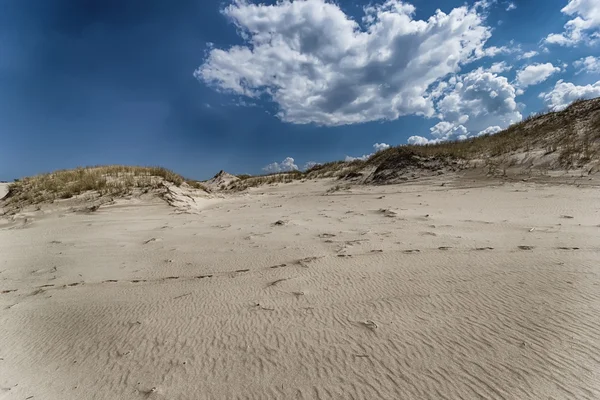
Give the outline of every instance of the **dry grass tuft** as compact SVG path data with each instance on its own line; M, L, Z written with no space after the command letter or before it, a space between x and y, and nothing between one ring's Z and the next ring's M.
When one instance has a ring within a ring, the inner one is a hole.
M300 171L291 171L289 172L279 173L255 176L247 175L238 175L239 180L232 182L230 186L223 189L234 191L241 191L249 188L279 183L289 183L304 178L304 173Z
M600 147L600 98L586 101L576 101L563 111L531 116L518 123L514 124L503 131L493 135L486 135L462 141L450 142L428 145L413 145L403 146L422 156L450 157L468 160L490 157L498 157L518 151L530 151L536 149L545 149L547 155L560 149L560 159L561 166L567 168L580 165L598 156ZM375 154L372 158L378 157L382 153L394 151L394 148Z
M93 190L100 195L123 195L131 193L135 190L146 191L159 188L165 181L180 186L184 182L197 189L206 190L202 184L197 181L186 180L182 176L162 167L145 167L112 165L108 166L82 167L71 170L62 170L17 180L10 185L5 204L21 206L46 202L51 202L57 199L67 199Z

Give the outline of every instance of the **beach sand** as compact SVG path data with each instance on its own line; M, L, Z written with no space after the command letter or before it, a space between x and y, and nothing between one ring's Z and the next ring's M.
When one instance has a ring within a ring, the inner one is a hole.
M520 182L512 183L453 180L440 177L424 182L380 187L370 186L327 192L336 182L322 181L297 183L252 189L249 194L228 195L193 213L182 213L158 199L108 205L92 213L38 212L14 222L0 219L0 399L13 399L596 399L600 398L600 205L598 188Z

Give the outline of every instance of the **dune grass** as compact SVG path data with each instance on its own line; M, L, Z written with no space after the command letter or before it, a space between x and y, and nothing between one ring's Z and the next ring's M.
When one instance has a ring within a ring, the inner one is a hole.
M462 141L454 141L425 145L411 145L403 146L422 156L430 156L459 158L465 160L490 157L498 157L518 151L530 151L536 149L544 149L547 154L560 150L559 160L562 167L568 168L580 165L598 157L600 153L600 99L576 101L562 111L530 116L522 121L512 125L499 133L491 135L484 135Z
M82 167L71 170L62 170L17 180L9 186L9 190L6 201L11 204L23 203L28 204L35 204L62 199L67 199L89 191L94 191L101 195L122 195L130 193L136 188L145 191L160 187L163 181L179 186L185 183L196 189L207 190L200 182L186 179L170 170L160 167L150 167L111 165L107 166Z
M225 190L240 191L253 187L278 183L289 183L304 178L304 172L297 170L293 171L269 174L254 176L245 174L236 176L239 180L232 182Z
M474 160L494 170L503 169L506 173L506 165L515 162L510 156L519 152L542 152L544 156L554 154L559 166L566 169L581 167L591 162L600 162L600 98L590 100L576 101L563 111L531 116L494 135L484 135L461 141L454 141L423 145L402 145L378 152L365 161L357 160L351 162L337 161L316 165L305 171L293 171L255 176L237 175L238 179L222 190L239 191L258 186L279 183L287 183L303 179L334 178L347 178L358 177L366 171L381 169L424 168L431 164L438 169L440 165L456 165L457 161L467 161L463 165L467 165ZM185 183L196 189L207 190L200 182L186 179L180 175L161 167L148 167L112 165L80 168L72 170L63 170L24 179L11 184L5 202L31 204L69 198L90 191L106 194L117 195L130 193L136 188L142 191L158 187L165 181L179 186ZM427 164L432 160L437 162Z
M600 161L600 98L590 100L578 100L562 111L531 116L494 135L484 135L461 141L450 141L433 144L419 145L401 145L378 152L365 161L356 160L350 163L337 161L315 166L305 172L307 178L351 176L365 167L378 167L391 159L421 157L425 159L438 159L442 164L460 160L464 161L483 160L483 165L492 166L510 163L509 155L518 152L543 151L545 156L556 152L559 166L566 169L580 167L591 161Z

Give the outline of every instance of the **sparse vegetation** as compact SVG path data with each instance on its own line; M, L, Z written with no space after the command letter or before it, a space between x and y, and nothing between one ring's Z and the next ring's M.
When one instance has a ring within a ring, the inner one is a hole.
M529 151L533 149L545 149L547 155L560 149L564 153L562 160L568 164L560 164L564 167L572 166L579 161L589 160L597 155L600 147L600 99L585 101L576 101L563 111L531 116L494 135L486 135L461 141L426 145L403 146L423 156L437 156L467 159L503 156L512 152L521 151ZM373 156L373 158L394 149L389 149Z
M304 178L304 173L300 171L291 171L287 172L255 176L245 175L238 175L239 180L231 183L227 190L240 191L253 187L278 183L288 183Z
M25 205L46 202L51 202L57 199L67 199L93 190L100 195L119 195L131 193L135 189L146 191L158 187L165 181L180 187L184 182L194 188L204 190L204 186L199 181L187 180L181 176L163 167L113 166L97 166L58 171L17 180L9 186L9 191L6 198L6 204L11 205L21 204Z
M484 135L462 141L423 145L402 145L378 152L365 161L357 160L351 162L337 161L316 165L304 172L293 171L256 176L244 174L214 187L226 191L241 191L252 187L310 179L327 178L350 179L360 182L384 183L417 178L424 171L432 175L472 167L483 167L489 175L507 175L510 167L517 166L531 170L537 161L542 174L549 169L569 169L586 167L587 174L598 170L600 165L600 98L592 100L577 101L563 111L531 116L495 135ZM145 191L159 187L166 181L178 186L185 183L194 189L207 190L201 182L185 179L180 175L161 167L97 166L55 172L17 180L11 184L4 204L25 205L70 198L91 191L104 195L118 195L130 193L135 190ZM340 190L345 186L339 185L333 187L330 191Z
M330 188L325 192L328 193L333 193L346 190L349 190L351 186L347 184L345 185L338 184Z
M600 161L600 98L598 99L575 102L563 111L532 115L521 121L494 135L484 135L461 141L453 141L424 145L402 145L378 152L365 161L357 160L351 162L335 161L316 165L302 173L298 171L259 176L238 175L239 181L225 189L230 190L241 190L266 184L289 182L300 179L336 178L343 179L364 178L363 181L384 182L397 178L404 173L420 170L426 170L435 173L441 173L445 170L455 170L477 166L485 168L488 174L506 176L509 168L522 163L515 156L521 153L539 153L539 157L550 156L548 160L544 160L542 169L555 168L571 169L581 167L592 161Z

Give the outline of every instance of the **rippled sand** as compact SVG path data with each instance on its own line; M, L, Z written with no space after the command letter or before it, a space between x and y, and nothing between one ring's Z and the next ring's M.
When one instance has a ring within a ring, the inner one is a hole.
M251 194L227 197L196 214L179 213L159 200L103 207L91 214L55 213L33 215L18 223L0 222L0 399L228 399L600 399L600 201L598 189L523 183L488 185L438 181L382 187L360 187L328 193L331 182L310 182L255 189Z

